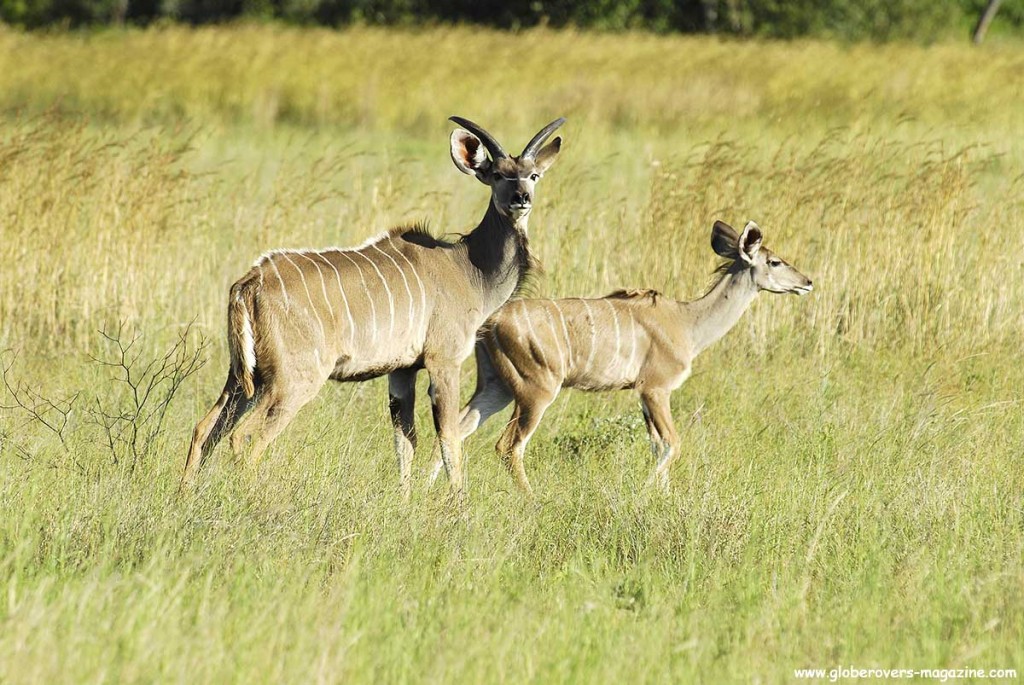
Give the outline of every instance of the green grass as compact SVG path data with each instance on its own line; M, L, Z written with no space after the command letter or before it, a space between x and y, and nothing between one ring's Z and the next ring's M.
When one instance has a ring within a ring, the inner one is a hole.
M1024 325L1021 176L1020 46L838 46L537 32L509 35L463 30L330 32L247 26L81 35L0 34L0 348L10 384L26 383L39 397L21 394L59 433L0 399L0 682L726 682L789 682L796 667L1024 668L1024 534L1020 338ZM565 394L551 409L526 454L537 501L524 501L492 454L502 414L468 441L470 496L462 509L447 503L444 485L425 489L431 428L421 378L420 445L411 505L400 503L383 382L327 387L252 470L219 451L193 495L179 496L177 484L191 428L217 395L228 363L222 328L228 287L265 248L355 243L395 223L428 218L437 234L466 230L483 214L487 191L450 165L445 117L458 113L478 120L513 148L558 114L568 114L563 155L541 183L530 239L545 268L530 289L552 295L601 294L616 288L646 286L688 298L705 288L715 261L708 244L713 219L759 221L770 247L816 281L808 299L762 295L733 333L702 356L673 406L685 440L669 496L642 488L652 466L636 401L627 394ZM117 368L104 366L114 348L96 332L140 331L134 372L169 349L191 320L187 343L209 362L171 395L162 429L132 451L96 425L135 406Z

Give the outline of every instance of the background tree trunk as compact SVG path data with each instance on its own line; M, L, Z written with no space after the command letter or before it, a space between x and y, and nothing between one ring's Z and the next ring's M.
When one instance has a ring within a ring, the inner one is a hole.
M989 26L997 12L1003 0L989 0L985 8L981 14L976 25L973 35L973 40L974 44L980 44L983 40Z

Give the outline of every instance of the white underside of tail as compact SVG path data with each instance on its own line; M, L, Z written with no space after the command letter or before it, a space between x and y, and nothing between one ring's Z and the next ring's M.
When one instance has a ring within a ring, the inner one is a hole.
M245 309L242 333L242 361L247 371L254 373L256 362L254 342L254 337L252 325L247 308Z

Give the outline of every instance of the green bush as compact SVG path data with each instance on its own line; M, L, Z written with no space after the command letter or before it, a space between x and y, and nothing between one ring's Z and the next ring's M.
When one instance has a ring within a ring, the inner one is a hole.
M512 30L540 25L616 31L634 29L669 32L753 35L786 39L806 36L879 41L902 39L928 41L954 34L964 35L986 0L783 0L512 0L0 0L0 21L29 28L58 24L74 26L128 22L143 24L163 18L198 24L242 18L277 19L298 23L341 26L355 23L377 25L410 25L440 23L477 24ZM1018 30L1024 23L1024 7L1011 2L999 15L998 24Z
M779 38L792 38L804 36L820 36L856 40L880 40L905 39L932 40L964 29L966 11L963 2L927 0L903 0L897 3L886 0L833 0L826 2L811 0L727 0L719 3L729 20L726 30L747 34L757 34Z
M124 20L128 0L0 0L0 21L29 28L35 28L53 24L64 24L73 26L110 23L118 23Z

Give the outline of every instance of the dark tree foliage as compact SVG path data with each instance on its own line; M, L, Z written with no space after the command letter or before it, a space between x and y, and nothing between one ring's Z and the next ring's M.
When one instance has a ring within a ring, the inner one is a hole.
M410 25L448 23L474 24L512 30L542 25L557 27L571 26L611 31L634 29L662 32L717 33L787 38L810 36L857 40L930 40L949 35L966 34L986 0L0 0L0 21L32 29L53 24L75 26L128 22L142 25L162 18L198 24L244 18L277 19L296 23L341 26L358 23L376 25ZM1024 2L1007 2L996 22L1015 29L1024 26Z

